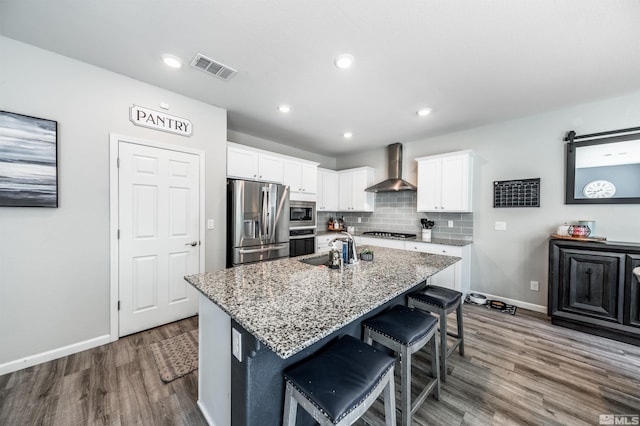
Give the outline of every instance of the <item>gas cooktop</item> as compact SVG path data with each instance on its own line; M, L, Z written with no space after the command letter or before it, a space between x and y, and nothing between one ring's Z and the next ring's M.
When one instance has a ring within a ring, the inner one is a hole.
M387 232L381 231L371 231L367 232L363 232L363 235L379 237L395 238L402 239L409 239L416 238L416 234L406 233Z

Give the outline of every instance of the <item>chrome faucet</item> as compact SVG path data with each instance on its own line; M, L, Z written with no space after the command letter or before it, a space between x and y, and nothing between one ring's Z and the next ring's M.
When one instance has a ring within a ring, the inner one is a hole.
M347 253L347 263L354 264L358 263L357 255L356 244L355 240L351 234L345 231L341 231L340 233L346 235L346 237L336 237L329 241L328 246L332 247L334 242L337 240L344 241L351 241L352 243L351 245L352 249L351 253Z

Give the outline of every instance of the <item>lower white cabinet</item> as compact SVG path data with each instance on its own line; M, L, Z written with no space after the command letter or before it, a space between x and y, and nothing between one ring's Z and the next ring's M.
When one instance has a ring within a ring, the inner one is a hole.
M327 234L323 235L318 235L316 238L316 253L327 253L330 251L329 242L337 236L338 235L332 234Z
M358 245L369 245L429 253L460 257L462 260L436 274L429 278L428 283L456 290L462 292L464 299L470 290L470 251L471 245L457 246L439 244L416 241L409 241L364 237L356 237L356 241Z
M450 288L462 292L464 299L470 290L470 245L460 246L454 246L439 244L412 241L405 241L406 249L416 251L434 254L439 254L460 257L462 260L429 278L429 284Z
M370 245L405 250L405 241L399 240L388 239L359 236L360 237L356 237L356 243L359 245Z

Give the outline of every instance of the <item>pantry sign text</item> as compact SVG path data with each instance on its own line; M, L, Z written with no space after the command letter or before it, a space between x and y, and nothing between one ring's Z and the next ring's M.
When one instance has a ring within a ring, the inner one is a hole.
M134 105L130 109L130 121L135 125L136 125L186 136L191 136L193 131L191 122L187 119L178 117L161 112Z

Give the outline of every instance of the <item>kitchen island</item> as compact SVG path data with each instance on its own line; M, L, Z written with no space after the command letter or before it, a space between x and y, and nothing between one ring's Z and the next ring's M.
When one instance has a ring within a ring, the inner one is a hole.
M200 291L199 407L211 425L277 425L281 422L284 388L282 373L287 367L304 359L338 336L348 334L361 337L360 323L364 320L397 303L404 303L405 294L423 286L426 279L460 260L456 257L375 247L374 262L362 261L341 271L305 264L294 258L240 266L220 271L186 276L186 280ZM309 416L299 409L298 424L314 424Z

